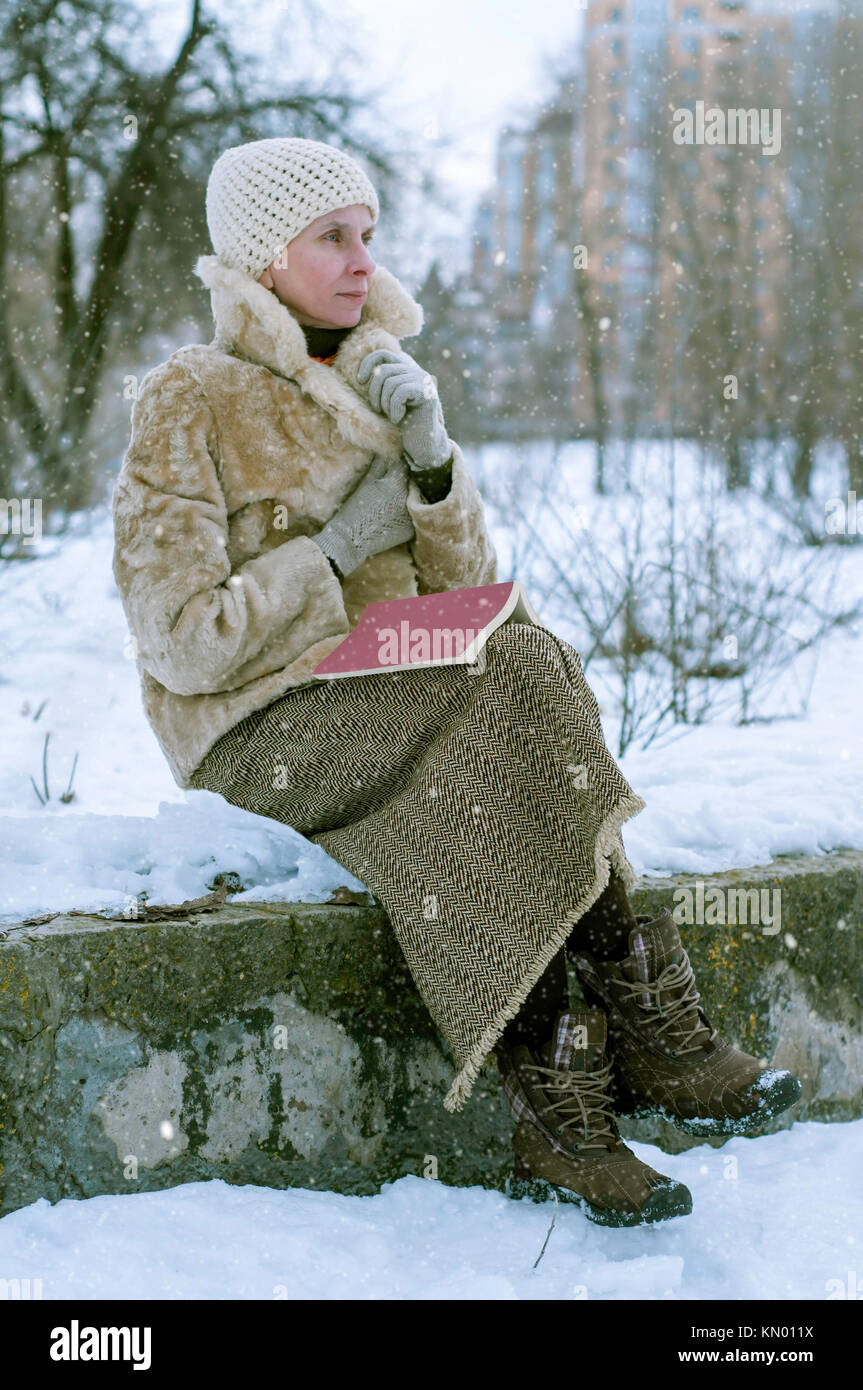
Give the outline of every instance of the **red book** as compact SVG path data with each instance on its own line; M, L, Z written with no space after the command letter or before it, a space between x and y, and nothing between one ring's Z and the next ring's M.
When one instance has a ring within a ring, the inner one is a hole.
M508 581L368 604L353 630L311 673L318 678L337 678L452 664L469 664L477 660L490 634L508 620L543 626L519 581Z

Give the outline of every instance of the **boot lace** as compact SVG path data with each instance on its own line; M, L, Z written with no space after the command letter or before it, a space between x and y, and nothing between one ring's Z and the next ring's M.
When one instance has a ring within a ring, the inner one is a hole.
M554 1116L557 1129L562 1132L579 1125L585 1142L578 1147L607 1147L600 1140L607 1137L617 1142L618 1136L615 1128L608 1087L612 1066L611 1062L588 1073L534 1064L523 1064L520 1069L538 1074L539 1084L546 1093L559 1094L559 1098L549 1103L545 1110Z
M666 1040L677 1055L702 1050L712 1033L699 1018L700 995L696 987L694 974L687 954L684 950L681 962L667 965L653 982L644 982L615 978L612 982L625 991L625 997L631 999L644 993L656 997L646 1004L638 997L636 1001L650 1023L654 1023L659 1019L664 1020L654 1029L657 1036L668 1030Z

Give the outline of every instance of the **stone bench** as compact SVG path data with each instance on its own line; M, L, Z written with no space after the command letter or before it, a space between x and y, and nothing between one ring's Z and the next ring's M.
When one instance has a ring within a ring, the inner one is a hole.
M384 1182L412 1172L460 1185L500 1186L510 1170L512 1125L494 1068L485 1069L462 1113L449 1115L441 1104L454 1072L445 1048L417 993L382 908L350 905L227 903L216 911L180 919L112 921L98 916L61 915L38 927L8 924L0 938L0 1212L37 1200L158 1189L203 1178L374 1194ZM643 879L631 897L637 912L676 906L685 888L704 919L681 927L709 1017L730 1040L801 1077L804 1098L771 1128L787 1127L794 1119L847 1120L863 1113L863 852L845 851L821 857L779 859L769 867L696 878ZM737 889L769 894L781 892L781 923L716 923L716 898L726 906ZM662 1121L621 1121L623 1135L678 1151L694 1143Z

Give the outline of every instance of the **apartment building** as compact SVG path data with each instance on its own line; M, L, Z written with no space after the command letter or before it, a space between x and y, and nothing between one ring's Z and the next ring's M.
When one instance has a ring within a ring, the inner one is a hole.
M495 185L480 205L474 227L473 279L494 307L501 363L499 394L506 395L508 366L514 371L525 341L571 343L571 428L590 427L595 393L586 382L592 368L586 324L578 319L579 289L575 276L584 276L601 339L601 367L611 420L622 424L628 412L662 425L673 411L683 423L688 402L669 399L683 355L713 339L704 390L717 390L725 342L727 371L760 376L761 388L770 396L770 352L785 330L782 310L788 273L787 228L800 142L794 139L802 85L817 86L818 40L832 27L832 0L802 0L789 12L779 0L590 0L586 12L582 52L574 57L572 77L529 128L506 127L499 136ZM716 112L759 112L756 124L748 117L705 132L705 116ZM701 120L691 144L675 140L682 110Z

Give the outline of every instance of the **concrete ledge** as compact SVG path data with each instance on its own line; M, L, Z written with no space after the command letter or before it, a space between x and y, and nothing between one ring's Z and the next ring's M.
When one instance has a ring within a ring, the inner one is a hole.
M96 916L60 916L40 927L12 926L0 941L0 1213L38 1199L157 1189L203 1178L370 1193L405 1173L424 1174L450 1183L500 1186L510 1169L512 1124L493 1068L485 1070L462 1114L450 1115L441 1106L454 1069L415 988L381 908L309 904L237 904L185 919L115 922ZM863 1114L863 852L845 851L821 857L777 859L771 866L715 876L642 880L632 896L635 909L654 914L687 888L703 920L681 926L707 1012L724 1036L776 1065L792 1067L804 1085L803 1101L772 1127L786 1127L795 1119L846 1120ZM730 889L781 892L781 921L725 923ZM677 1151L694 1143L663 1122L621 1123L622 1132Z

